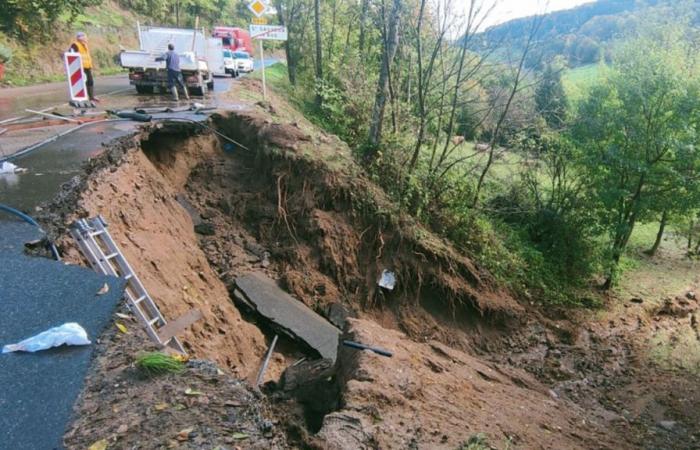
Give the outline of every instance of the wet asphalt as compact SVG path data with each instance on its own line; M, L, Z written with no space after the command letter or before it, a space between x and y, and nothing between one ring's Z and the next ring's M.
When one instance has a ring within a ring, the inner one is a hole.
M8 205L31 215L41 203L52 199L63 184L79 173L83 162L100 154L104 144L112 140L135 132L140 124L132 121L115 121L90 124L77 131L45 144L25 155L11 158L9 162L28 170L24 173L0 174L0 203ZM141 108L180 107L187 104L173 102L169 96L155 95L138 95L125 74L117 76L96 78L96 91L101 100L98 110L127 110ZM0 90L0 118L25 115L24 108L41 109L60 104L61 99L65 105L66 86L59 82L36 86ZM230 77L216 77L214 91L205 97L193 98L193 101L209 106L226 107L222 98L236 80ZM180 116L198 120L206 120L206 115L180 113L153 115L158 116ZM276 63L277 59L265 59L266 66ZM0 222L6 217L0 212ZM261 63L256 59L256 67ZM3 139L0 134L0 147Z

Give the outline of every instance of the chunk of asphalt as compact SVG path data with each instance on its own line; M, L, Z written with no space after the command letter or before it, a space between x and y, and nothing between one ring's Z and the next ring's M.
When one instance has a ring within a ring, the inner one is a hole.
M293 338L300 340L317 352L323 358L329 359L334 362L337 356L338 343L340 334L340 330L332 325L321 316L280 288L273 280L261 273L254 272L236 279L236 284L241 296L245 296L245 303L251 305L254 311L277 328L281 329Z

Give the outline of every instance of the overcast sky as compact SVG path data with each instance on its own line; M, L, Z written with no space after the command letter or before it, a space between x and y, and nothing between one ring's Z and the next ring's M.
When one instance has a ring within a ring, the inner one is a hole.
M486 26L498 24L515 18L529 16L542 13L571 8L584 3L589 3L595 0L501 0L497 0L498 4L490 16L487 20ZM492 0L485 0L485 4L491 4Z

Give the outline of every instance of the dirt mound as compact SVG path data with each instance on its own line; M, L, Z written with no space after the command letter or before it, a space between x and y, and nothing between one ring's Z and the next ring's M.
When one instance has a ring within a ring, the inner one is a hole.
M383 192L367 178L353 161L348 147L334 138L320 133L306 122L271 123L268 116L256 110L227 112L214 118L218 128L255 151L237 150L231 158L205 163L204 174L230 180L234 193L223 193L236 199L237 206L231 214L236 221L247 224L249 231L268 248L287 288L308 304L319 307L338 300L355 309L382 310L393 315L401 327L404 309L423 308L425 302L437 303L454 316L463 310L490 317L515 317L524 309L484 271L450 245L396 209ZM376 286L379 276L385 268L396 273L399 283L394 291L381 290ZM222 201L220 193L197 188L199 175L194 172L191 185L207 202L216 204ZM415 336L431 335L435 330L422 329L406 321L404 330Z
M59 218L64 227L77 218L102 215L109 225L109 231L166 318L172 320L193 308L201 309L204 317L181 335L185 347L198 357L209 359L241 376L246 376L256 369L265 348L264 336L257 328L244 321L230 300L225 286L209 264L200 246L192 217L178 200L182 198L188 176L193 166L221 151L217 142L211 135L195 135L193 126L173 125L150 129L134 139L122 140L89 166L85 176L73 181L53 207L47 209L49 217ZM83 261L73 241L64 235L59 243L66 260L76 263Z
M454 449L474 435L485 432L490 443L500 448L510 444L516 448L587 449L620 449L631 448L610 435L604 424L591 422L577 405L558 397L524 371L493 363L487 363L434 341L423 344L414 342L400 332L387 330L374 323L362 320L351 320L347 337L355 341L367 343L393 351L393 357L387 358L370 352L344 348L341 353L342 409L325 416L319 435L331 449L371 448L394 449L415 448Z

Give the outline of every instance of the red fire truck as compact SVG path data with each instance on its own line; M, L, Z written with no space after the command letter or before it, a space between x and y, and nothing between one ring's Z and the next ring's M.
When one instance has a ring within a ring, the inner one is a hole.
M248 31L237 27L226 27L220 26L214 28L212 35L213 37L222 39L223 47L224 49L228 49L232 51L245 51L251 56L253 56L253 50L250 36Z

